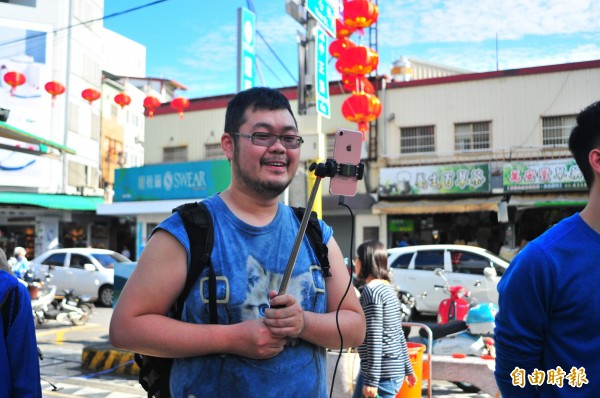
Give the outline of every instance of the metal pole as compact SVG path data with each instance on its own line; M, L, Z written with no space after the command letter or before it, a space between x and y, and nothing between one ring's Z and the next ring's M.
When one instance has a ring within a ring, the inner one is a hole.
M67 34L66 74L65 83L65 98L64 121L64 131L63 144L66 148L68 145L69 122L70 86L70 69L71 47L71 38L72 6L72 0L68 2L69 11L68 9ZM61 154L62 158L62 186L61 193L65 194L67 193L68 175L68 168L67 153L63 150Z
M317 177L314 183L299 229L296 236L291 254L288 261L278 294L281 295L285 294L289 280L293 271L301 243L304 236L311 213L313 204L321 181L321 177Z
M431 398L432 396L432 365L431 358L432 352L433 334L431 329L428 325L421 323L406 322L402 322L403 326L413 327L418 327L426 330L428 337L428 342L427 346L429 375L428 386L428 397Z

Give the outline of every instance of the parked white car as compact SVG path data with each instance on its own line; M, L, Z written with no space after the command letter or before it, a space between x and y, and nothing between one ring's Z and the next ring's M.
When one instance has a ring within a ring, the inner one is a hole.
M483 248L464 245L438 244L436 245L421 245L401 247L388 249L388 264L392 274L392 280L399 290L410 293L414 297L415 309L418 313L437 314L439 303L448 296L441 288L436 288L435 285L443 285L444 281L433 272L437 268L443 269L450 285L461 285L471 293L471 297L478 302L482 303L487 302L498 304L497 284L510 262Z
M57 294L61 294L64 289L73 289L76 294L93 297L101 306L111 306L113 301L114 267L117 263L130 262L130 260L118 253L110 250L89 248L66 248L49 250L29 262L36 276L43 280L48 271L54 276L50 283L57 286Z

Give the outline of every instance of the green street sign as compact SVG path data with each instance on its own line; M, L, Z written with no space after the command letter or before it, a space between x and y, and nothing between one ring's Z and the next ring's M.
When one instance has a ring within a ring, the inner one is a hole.
M332 4L327 0L307 0L306 9L323 27L332 37L336 37L336 10ZM337 4L337 0L335 3Z

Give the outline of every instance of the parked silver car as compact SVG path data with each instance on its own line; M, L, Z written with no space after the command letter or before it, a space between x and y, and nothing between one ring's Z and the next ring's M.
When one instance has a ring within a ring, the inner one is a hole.
M510 262L483 248L464 245L438 244L436 245L421 245L401 247L388 249L388 264L392 274L392 280L399 290L410 293L414 297L415 310L421 313L436 314L441 301L447 297L443 290L434 286L443 284L443 280L433 272L437 268L443 269L450 285L460 285L471 292L471 297L480 302L490 302L498 304L497 284Z
M43 280L46 273L50 272L53 276L51 283L57 286L57 294L61 294L64 289L73 289L77 294L89 296L97 300L97 304L104 306L111 306L113 301L114 267L117 263L130 262L130 260L118 253L110 250L89 248L66 248L49 250L29 262L36 276Z

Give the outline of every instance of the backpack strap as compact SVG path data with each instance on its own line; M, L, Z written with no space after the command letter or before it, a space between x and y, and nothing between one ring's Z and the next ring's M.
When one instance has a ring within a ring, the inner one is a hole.
M192 288L205 267L209 266L209 304L210 322L214 324L218 323L217 315L216 296L216 276L211 261L211 256L214 240L214 236L212 220L211 216L205 204L198 202L184 204L174 209L173 212L177 211L182 219L186 232L190 241L190 248L191 254L190 265L183 291L177 300L175 308L177 319L181 319L184 303Z
M323 242L322 231L316 212L311 211L311 213L306 231L306 235L312 248L316 255L323 272L323 277L331 277L329 260L328 257L328 248ZM298 219L301 221L305 212L305 208L301 207L292 207Z

